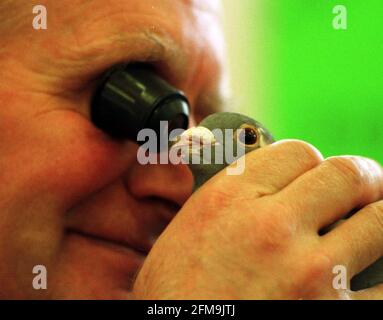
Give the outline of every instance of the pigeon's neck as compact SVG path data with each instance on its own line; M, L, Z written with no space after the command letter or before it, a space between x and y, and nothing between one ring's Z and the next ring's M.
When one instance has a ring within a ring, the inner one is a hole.
M194 179L194 183L193 192L194 192L199 188L206 182L216 174L227 166L226 164L189 164L189 166L193 174Z

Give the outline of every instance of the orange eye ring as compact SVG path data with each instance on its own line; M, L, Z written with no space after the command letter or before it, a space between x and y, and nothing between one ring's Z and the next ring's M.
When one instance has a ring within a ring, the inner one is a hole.
M236 132L236 138L238 142L247 147L255 147L259 146L261 133L260 132L258 128L252 125L247 124L243 124Z

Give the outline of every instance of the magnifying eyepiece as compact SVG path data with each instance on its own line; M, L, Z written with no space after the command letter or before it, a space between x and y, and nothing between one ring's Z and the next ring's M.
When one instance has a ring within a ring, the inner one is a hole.
M119 66L110 71L106 76L93 98L91 109L91 117L94 124L101 129L113 137L137 141L137 135L140 130L147 128L155 131L159 140L161 136L168 139L168 133L175 129L187 129L189 122L189 106L188 101L184 94L159 77L150 66L140 64L133 64L131 65ZM161 121L167 121L168 124L166 132L160 132L165 127L160 125Z

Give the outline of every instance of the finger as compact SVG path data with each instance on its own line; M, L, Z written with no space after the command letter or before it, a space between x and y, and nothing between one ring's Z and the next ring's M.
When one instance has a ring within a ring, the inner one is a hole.
M318 165L323 161L323 157L317 149L311 145L302 141L294 140L283 140L262 148L255 150L246 155L245 166L245 170L243 174L236 176L234 175L229 177L228 182L231 188L236 185L235 180L240 179L241 183L238 184L241 189L237 191L243 193L249 192L254 199L263 196L273 194L279 191L289 184L302 174L310 170ZM251 184L251 188L243 188L245 183Z
M353 293L353 298L359 300L383 300L383 285L380 285L364 290L356 292Z
M383 200L369 205L364 208L340 225L322 237L323 244L331 250L332 255L347 266L348 272L351 277L357 274L378 260L383 254Z
M293 210L303 218L305 225L318 231L322 228L331 224L347 214L350 211L355 208L364 206L372 202L379 200L383 197L383 171L380 165L374 161L369 159L358 157L332 157L322 162L319 166L303 175L283 190L277 195L283 201L286 199L294 199L294 203L290 201Z

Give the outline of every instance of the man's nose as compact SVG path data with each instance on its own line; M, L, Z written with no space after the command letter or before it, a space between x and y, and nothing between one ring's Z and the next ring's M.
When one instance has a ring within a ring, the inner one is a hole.
M137 198L147 198L152 197L161 198L181 206L185 203L192 193L193 183L193 177L187 165L181 164L177 165L169 164L151 164L143 165L136 162L128 171L125 177L126 186L131 195Z

